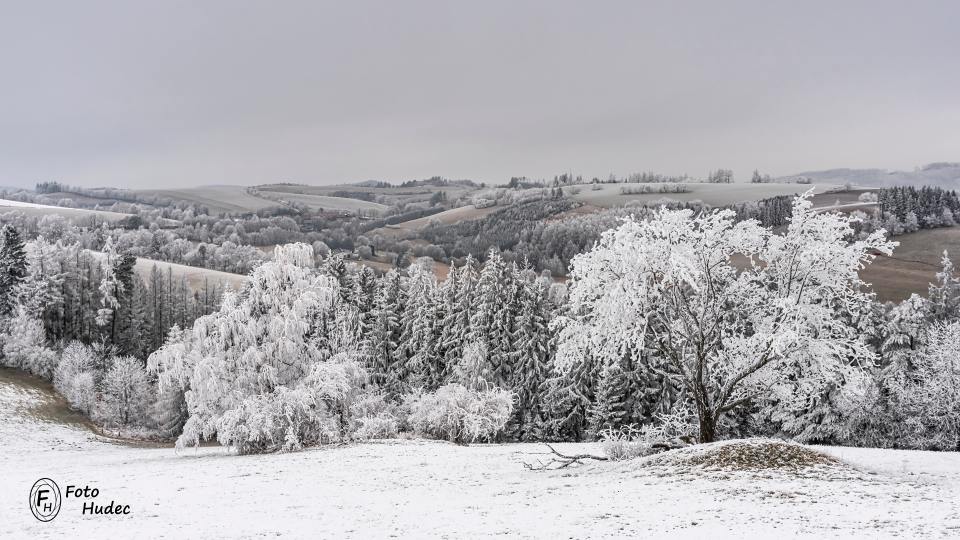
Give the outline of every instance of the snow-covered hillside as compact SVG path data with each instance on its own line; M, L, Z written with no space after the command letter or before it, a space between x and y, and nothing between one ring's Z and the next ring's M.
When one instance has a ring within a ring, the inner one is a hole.
M816 183L851 184L862 186L874 186L879 187L901 185L911 185L919 187L924 185L939 186L945 189L957 189L960 185L960 163L940 162L928 164L913 171L902 171L879 169L856 169L844 168L816 171L808 171L782 177L785 180L793 181L799 178L804 178Z
M641 462L598 463L558 471L536 472L524 469L523 462L536 460L543 447L535 444L474 445L469 447L430 441L374 442L285 454L236 456L217 446L185 451L124 445L92 434L81 424L64 423L47 388L0 370L0 438L4 447L4 470L0 500L0 538L235 538L287 536L298 538L469 538L496 536L515 538L794 538L950 538L960 533L960 454L841 448L822 449L850 464L826 475L779 472L684 472L668 466L643 466ZM63 492L69 484L99 489L96 499L65 498L58 516L46 524L35 519L26 504L32 484L41 477L53 478ZM84 501L130 505L129 516L80 516ZM573 452L600 452L594 444L563 444L559 448Z

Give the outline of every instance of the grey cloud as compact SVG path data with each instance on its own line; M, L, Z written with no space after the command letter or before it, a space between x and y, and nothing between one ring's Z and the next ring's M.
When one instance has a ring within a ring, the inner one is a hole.
M958 37L953 24L960 12L954 2L477 2L287 2L220 1L190 2L21 2L4 5L0 21L0 184L27 185L46 178L87 185L155 186L290 181L325 183L369 179L403 179L433 175L501 182L513 175L549 176L566 170L589 176L645 170L699 175L714 167L732 167L743 178L756 168L775 174L838 166L908 168L930 161L960 159Z

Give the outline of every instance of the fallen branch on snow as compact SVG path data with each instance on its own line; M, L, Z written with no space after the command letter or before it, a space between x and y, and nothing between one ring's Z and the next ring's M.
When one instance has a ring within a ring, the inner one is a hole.
M566 468L574 464L582 464L582 461L587 459L599 461L609 461L607 457L588 454L565 455L559 452L549 444L543 443L551 452L543 454L553 456L549 461L545 462L538 459L537 464L523 462L523 465L529 470L533 470L537 471L544 470L553 470Z

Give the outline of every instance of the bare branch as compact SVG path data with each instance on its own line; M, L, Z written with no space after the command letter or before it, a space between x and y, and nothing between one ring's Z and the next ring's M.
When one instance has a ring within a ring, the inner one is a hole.
M529 470L533 470L537 471L544 470L554 470L566 468L575 464L582 464L583 460L609 461L609 458L590 454L584 454L566 455L559 452L549 444L543 443L550 451L551 455L556 456L545 462L538 459L536 464L523 462L523 465Z

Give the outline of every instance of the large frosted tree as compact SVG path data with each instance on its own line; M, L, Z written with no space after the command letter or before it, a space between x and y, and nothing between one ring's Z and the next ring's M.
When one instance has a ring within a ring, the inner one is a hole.
M174 337L150 357L148 364L158 372L159 380L186 389L185 396L189 416L178 444L193 444L216 435L222 444L235 446L242 452L297 448L336 436L341 401L359 376L353 357L356 351L332 350L341 341L331 334L339 327L339 321L332 320L340 302L339 285L335 278L313 270L313 249L303 243L276 247L274 261L261 265L252 272L248 286L241 293L226 292L219 311L196 320L191 334L179 340Z
M718 423L725 414L767 393L778 377L778 365L802 363L790 373L816 373L841 379L843 370L875 356L844 316L865 309L872 298L857 273L877 251L890 254L893 246L880 230L856 242L848 216L814 212L808 196L796 198L788 228L778 235L752 220L737 223L730 209L697 214L689 210L660 209L647 221L628 218L619 227L605 232L593 250L573 258L569 314L557 320L560 334L557 363L566 368L591 355L603 359L646 348L655 352L648 369L665 369L676 373L691 400L698 420L700 442L714 441Z

